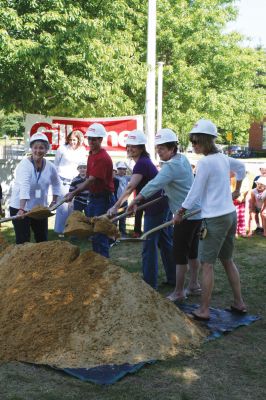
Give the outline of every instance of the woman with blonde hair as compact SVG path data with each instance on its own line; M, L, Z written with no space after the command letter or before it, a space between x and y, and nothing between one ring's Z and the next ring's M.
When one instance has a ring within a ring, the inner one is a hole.
M80 161L86 158L86 150L83 144L83 135L82 131L78 130L73 130L67 135L65 144L59 147L56 153L55 159L54 163L60 178L61 186L61 192L60 194L63 198L69 191L70 185L74 177L75 177L77 168ZM72 206L68 204L64 204L57 209L55 223L55 232L62 236L65 226L65 222L72 210Z

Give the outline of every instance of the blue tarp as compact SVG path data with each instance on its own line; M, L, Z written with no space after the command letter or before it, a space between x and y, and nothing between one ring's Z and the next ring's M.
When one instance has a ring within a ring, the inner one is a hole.
M98 384L113 384L129 373L133 373L137 371L145 365L150 364L155 362L155 360L147 360L147 361L131 365L132 364L112 365L105 365L89 369L83 368L73 369L75 368L66 368L62 370L68 374L76 377L84 381L92 382ZM206 321L200 323L205 326L210 330L210 334L205 340L212 340L221 336L225 333L230 332L241 326L248 325L262 318L258 317L260 316L248 315L249 314L242 315L219 309L211 308L210 311L210 320L205 322ZM175 304L184 312L189 314L196 309L199 305L179 304Z

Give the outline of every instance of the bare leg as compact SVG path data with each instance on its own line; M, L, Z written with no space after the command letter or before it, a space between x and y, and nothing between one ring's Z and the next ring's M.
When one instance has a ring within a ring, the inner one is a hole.
M196 316L204 318L209 318L209 308L211 297L212 292L214 284L214 279L213 264L210 264L206 262L202 264L202 291L201 302L200 306L194 313Z
M263 231L263 236L266 236L266 214L264 214L265 212L264 210L262 213L261 211L261 216Z
M200 284L198 280L198 274L200 266L199 260L197 259L189 259L189 271L190 277L188 287L188 291L191 291L192 293L200 290Z
M232 259L228 260L221 260L228 278L229 282L233 292L234 300L233 306L240 310L244 310L246 307L243 300L241 293L241 289L240 278L238 270L235 264Z
M177 265L176 268L176 286L173 292L167 296L167 300L168 299L172 301L180 300L184 300L185 296L184 287L185 280L185 276L187 271L187 265L185 264L183 265Z

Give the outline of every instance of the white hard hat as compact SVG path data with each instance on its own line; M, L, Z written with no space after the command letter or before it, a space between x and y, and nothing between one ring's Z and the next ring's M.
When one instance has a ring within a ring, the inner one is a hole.
M260 165L259 169L261 170L262 169L266 169L266 163L261 165Z
M85 134L85 137L101 137L103 138L107 136L105 128L102 124L97 123L93 123L87 130Z
M125 162L121 161L120 161L116 163L116 167L119 168L123 169L127 169L127 166Z
M199 133L211 135L217 137L218 135L217 128L215 124L211 121L209 120L201 119L197 121L190 132L190 134L199 134Z
M178 142L178 137L171 129L165 128L164 129L160 129L157 133L155 137L155 145L157 145L172 142Z
M34 134L30 137L30 144L31 144L36 141L43 141L48 143L49 146L49 141L47 137L44 133L38 132Z
M87 160L85 159L83 160L81 160L78 164L77 168L81 167L82 166L86 166L87 168Z
M266 177L260 176L256 181L255 183L257 184L258 183L263 185L266 186Z
M129 133L127 138L126 139L126 145L144 145L148 142L147 141L145 134L140 130L137 130L137 129L130 132Z

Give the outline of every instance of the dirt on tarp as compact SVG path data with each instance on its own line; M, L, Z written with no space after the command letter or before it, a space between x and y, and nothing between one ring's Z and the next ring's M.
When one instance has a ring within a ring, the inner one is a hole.
M78 247L64 241L53 241L35 244L31 243L10 246L1 254L0 267L0 361L22 361L40 364L46 364L59 367L86 368L107 364L135 363L149 360L162 359L189 351L200 345L205 334L171 302L163 298L136 275L112 264L110 260L90 251L80 254Z

